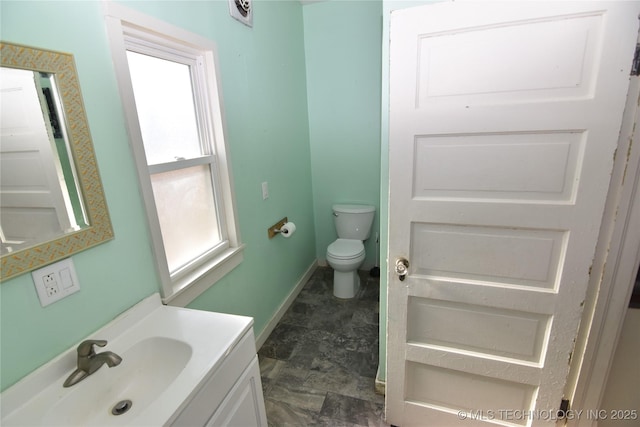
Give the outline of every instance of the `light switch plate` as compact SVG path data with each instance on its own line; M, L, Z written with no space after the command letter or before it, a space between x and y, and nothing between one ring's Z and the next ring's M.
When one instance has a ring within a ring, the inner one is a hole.
M49 265L40 269L32 271L32 275L35 287L42 307L46 306L80 290L79 283L73 262L71 257L63 260Z

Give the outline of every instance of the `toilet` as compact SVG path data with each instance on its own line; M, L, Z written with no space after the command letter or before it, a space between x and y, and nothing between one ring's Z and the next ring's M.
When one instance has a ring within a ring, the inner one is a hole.
M328 263L334 270L334 296L344 299L353 298L360 288L360 279L358 275L358 269L365 260L365 250L363 242L369 237L375 213L375 207L367 205L344 204L337 204L332 207L338 239L328 246L326 257Z

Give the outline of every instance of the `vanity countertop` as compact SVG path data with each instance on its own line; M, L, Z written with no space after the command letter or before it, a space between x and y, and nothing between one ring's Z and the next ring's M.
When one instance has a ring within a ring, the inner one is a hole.
M63 388L62 384L76 367L76 345L21 380L0 395L2 426L23 425L64 425L95 422L104 425L124 425L125 417L128 425L168 425L174 420L207 380L212 376L243 337L252 328L253 320L248 317L166 306L162 305L158 294L154 294L139 303L87 338L107 340L108 344L102 348L96 348L96 352L111 351L124 357L122 364L111 368L103 366L95 373L72 387ZM110 411L113 402L93 402L85 397L87 408L74 408L81 405L65 405L65 400L82 400L85 393L88 397L94 392L93 400L109 400L116 393L110 394L109 388L118 389L119 394L126 394L128 386L122 387L122 382L130 381L135 389L135 381L145 384L144 375L151 378L148 388L137 401L150 400L137 406L135 398L128 417L105 416L102 405ZM146 342L163 344L159 348L168 348L170 354L154 367L154 354L137 351L131 353L131 360L146 360L139 366L120 368L126 365L128 351L140 347L143 351ZM175 374L162 383L163 370L175 360L179 360ZM154 384L156 375L149 374L151 369L157 369L159 382ZM118 368L121 373L126 371L129 378L118 378ZM180 352L173 352L173 342L180 348ZM109 381L121 381L110 386ZM142 380L135 378L140 373ZM92 412L100 413L96 418Z

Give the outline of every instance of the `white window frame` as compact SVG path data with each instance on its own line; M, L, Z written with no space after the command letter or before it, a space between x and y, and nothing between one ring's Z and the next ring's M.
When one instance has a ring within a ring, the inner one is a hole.
M137 169L140 187L146 210L157 270L161 283L160 289L164 303L179 306L185 306L238 265L243 259L243 245L240 238L232 177L225 135L225 126L215 42L109 1L108 1L103 3L109 41L120 93L125 113L130 142ZM175 162L148 166L137 114L126 53L127 49L142 53L161 50L165 59L173 56L193 63L193 75L199 85L206 88L206 93L195 94L198 109L207 115L209 119L198 123L200 132L211 140L213 153L205 153L202 157ZM150 178L151 174L170 170L176 166L183 166L209 164L214 172L214 186L223 244L171 275L168 266Z

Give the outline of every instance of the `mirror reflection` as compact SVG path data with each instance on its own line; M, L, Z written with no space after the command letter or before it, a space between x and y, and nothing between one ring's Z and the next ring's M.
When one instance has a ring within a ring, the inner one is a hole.
M0 42L0 239L1 281L46 265L113 238L113 232L100 179L74 61L71 54Z
M0 74L0 253L5 254L56 238L65 234L77 231L89 225L77 182L77 174L69 149L69 142L64 115L54 75L50 73L1 67Z

